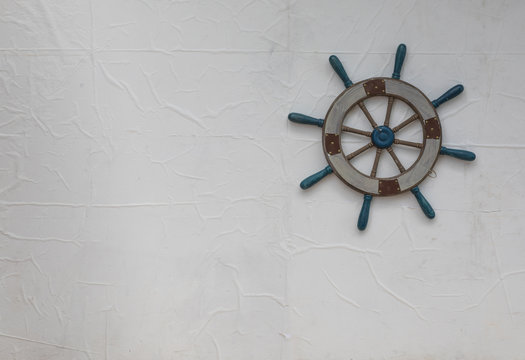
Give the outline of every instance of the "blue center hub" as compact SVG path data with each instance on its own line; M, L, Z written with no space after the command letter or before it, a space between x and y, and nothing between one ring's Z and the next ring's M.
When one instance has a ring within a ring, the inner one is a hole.
M384 149L389 147L393 144L394 140L394 132L389 127L385 126L379 126L373 130L371 138L373 143L376 147Z

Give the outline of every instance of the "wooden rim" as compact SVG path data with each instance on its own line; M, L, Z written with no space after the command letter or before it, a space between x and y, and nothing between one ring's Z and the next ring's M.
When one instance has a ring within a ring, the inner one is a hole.
M418 89L412 85L401 80L389 78L372 78L357 83L348 88L336 98L328 110L323 126L323 149L325 156L333 171L343 182L355 190L365 194L380 196L395 195L412 189L425 179L432 170L439 155L442 135L439 118L430 100ZM392 139L393 143L389 143L388 137L384 144L375 136L376 143L372 142L372 134L376 135L379 129L389 125L393 99L401 100L414 111L414 115L397 126L391 129L395 133L414 121L418 121L422 127L423 143ZM341 145L341 135L343 131L371 137L371 142L350 154L345 154ZM378 96L384 97L388 100L387 113L383 122L378 123L367 110L363 100ZM357 107L360 108L374 130L370 131L357 129L344 125L343 122L348 113ZM393 144L416 147L420 149L418 157L409 168L405 169L392 148ZM376 176L379 158L383 153L388 153L400 171L398 175L386 178L380 178ZM354 167L350 161L365 151L376 148L376 155L370 174L365 174Z

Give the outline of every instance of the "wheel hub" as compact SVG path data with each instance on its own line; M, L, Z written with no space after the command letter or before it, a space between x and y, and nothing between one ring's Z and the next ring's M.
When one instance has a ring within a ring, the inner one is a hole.
M378 126L373 130L371 138L374 145L378 148L384 149L390 147L393 143L395 138L394 133L389 127L385 126Z

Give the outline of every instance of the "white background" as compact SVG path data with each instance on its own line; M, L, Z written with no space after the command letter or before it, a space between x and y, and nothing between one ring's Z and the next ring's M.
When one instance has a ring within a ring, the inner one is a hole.
M525 213L523 183L525 160L525 1L446 1L186 0L0 0L0 359L326 359L525 359ZM363 198L332 175L306 192L297 185L305 177L325 167L320 128L289 123L286 116L291 110L322 118L343 87L328 63L329 54L338 54L353 81L392 74L395 49L403 41L409 49L401 77L421 89L433 100L454 84L463 83L466 92L438 109L443 126L443 145L474 151L478 157L473 164L442 157L435 167L436 175L419 186L436 211L436 219L426 220L411 193L373 200L368 230L360 233L355 226Z

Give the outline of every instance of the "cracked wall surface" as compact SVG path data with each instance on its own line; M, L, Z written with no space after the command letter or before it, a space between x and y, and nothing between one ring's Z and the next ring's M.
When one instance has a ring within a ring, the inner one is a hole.
M499 1L195 0L8 0L0 2L0 358L29 360L258 359L308 360L387 359L525 359L525 194L520 183L525 167L525 48L524 1ZM478 157L472 164L442 157L420 188L436 210L436 219L427 221L411 194L373 200L368 230L360 232L355 228L363 197L332 176L305 192L297 186L302 179L326 166L319 128L289 123L287 113L294 111L322 118L343 86L328 64L329 55L338 54L353 81L375 76L391 76L396 46L403 41L409 48L401 76L434 99L455 83L463 83L466 92L438 109L443 129L443 145L474 151Z

